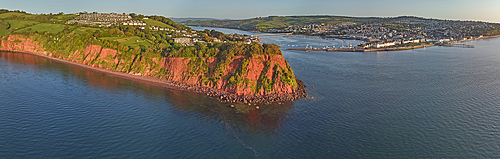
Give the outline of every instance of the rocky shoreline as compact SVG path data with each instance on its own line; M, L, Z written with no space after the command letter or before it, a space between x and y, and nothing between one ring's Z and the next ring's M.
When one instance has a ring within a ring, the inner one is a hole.
M294 94L282 94L260 95L246 95L242 96L211 88L205 87L194 86L171 81L169 81L158 78L147 76L135 75L106 69L102 68L92 67L92 66L70 61L60 58L52 57L35 53L12 50L6 50L0 49L1 51L30 54L73 66L92 71L104 73L111 76L122 78L145 83L152 84L169 88L174 89L189 91L204 94L218 100L222 103L242 103L246 104L257 103L276 103L289 102L306 97L307 97L307 93L305 89L303 82L297 79L297 87Z
M220 91L219 90L213 91L208 90L206 93L207 96L213 97L217 99L223 103L242 103L246 104L255 103L278 103L278 104L282 102L292 101L303 98L307 98L307 93L305 89L306 87L301 80L296 79L297 83L297 87L296 92L295 94L285 94L277 95L279 94L263 95L256 95L238 96L234 94L230 94L226 92ZM198 92L200 93L205 93L201 87L202 91ZM198 88L195 88L195 92L197 92Z

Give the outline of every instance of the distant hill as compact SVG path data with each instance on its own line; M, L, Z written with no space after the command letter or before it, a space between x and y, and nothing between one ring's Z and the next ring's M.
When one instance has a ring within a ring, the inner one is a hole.
M207 21L212 20L216 20L218 19L210 18L176 18L170 17L171 20L177 23L179 23L187 21Z
M197 20L185 21L181 24L196 26L211 27L220 27L238 29L249 31L260 31L264 32L270 29L277 29L284 28L291 25L296 25L319 24L323 23L326 24L338 24L344 22L366 23L371 22L378 22L395 20L402 19L425 19L420 17L408 16L404 16L387 18L375 17L355 17L339 16L320 15L316 16L277 16L259 17L250 19L238 20Z

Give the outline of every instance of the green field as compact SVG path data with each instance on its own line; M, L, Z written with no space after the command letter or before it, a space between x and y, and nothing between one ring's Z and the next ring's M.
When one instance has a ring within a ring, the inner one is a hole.
M76 15L70 14L72 15L60 15L56 16L56 19L61 20L66 20L73 19L77 17L77 15Z
M63 30L64 29L64 25L62 24L55 24L41 23L29 27L18 30L17 32L27 32L34 33L35 31L42 32L46 31L50 33L57 33Z
M21 28L25 26L25 24L29 24L30 25L38 23L36 22L31 21L27 21L11 20L4 20L6 21L10 24L10 28L11 30L14 29Z
M0 36L6 35L10 33L10 30L8 30L7 31L6 26L0 26Z
M69 20L73 19L78 15L57 15L59 16L55 16L48 21L50 23L60 23L60 24L64 23Z
M142 19L147 25L158 26L156 27L167 28L173 29L175 28L171 26L162 22L150 19Z
M265 23L260 23L262 24L257 24L256 27L261 28L279 28L283 26L273 24Z
M38 23L36 22L28 21L10 20L2 20L4 21L0 21L0 23L7 22L9 23L9 26L0 26L0 36L6 35L10 33L12 31L18 28L21 28L25 26L25 24L29 24L30 25ZM10 28L8 29L6 28L10 26Z
M36 16L37 17L44 17L41 15L31 15L23 13L9 12L8 13L4 13L0 14L0 19L3 19L8 18L13 16L20 17L25 17L24 21L25 20L34 20ZM63 23L67 21L68 20L73 19L78 15L55 15L47 21L45 22L50 23Z
M81 28L76 28L73 32L73 34L78 34L86 32L88 29L91 29L93 33L94 32L97 30L100 30L100 28L96 28L84 27L79 27Z
M25 17L32 17L36 15L30 15L23 13L9 12L7 13L0 14L0 19L2 19L13 16L17 16L20 17L18 16Z
M104 37L99 39L104 39L112 41L116 41L125 46L135 47L138 46L142 45L148 47L152 45L152 42L148 40L145 40L137 36L132 36L134 37Z

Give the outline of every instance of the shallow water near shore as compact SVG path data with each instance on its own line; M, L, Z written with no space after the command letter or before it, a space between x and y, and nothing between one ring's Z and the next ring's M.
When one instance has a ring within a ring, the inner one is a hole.
M297 77L307 85L310 98L280 105L259 105L258 111L254 106L221 104L216 100L201 94L182 91L131 81L73 67L28 54L0 52L0 156L7 158L500 158L500 52L496 48L500 38L488 39L466 43L476 45L474 49L439 47L402 51L370 53L332 52L312 52L286 51L285 49L303 45L316 47L342 45L340 41L313 37L276 35L272 36L262 36L262 42L281 44L284 57L288 60ZM240 34L255 34L236 30L219 29L227 33L231 31Z

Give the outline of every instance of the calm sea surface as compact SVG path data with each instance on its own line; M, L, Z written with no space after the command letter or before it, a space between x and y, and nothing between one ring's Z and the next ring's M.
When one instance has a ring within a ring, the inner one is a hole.
M431 47L423 49L391 52L356 53L348 52L313 52L285 51L286 48L324 47L356 45L357 41L342 41L301 36L263 36L263 42L279 44L297 77L307 85L310 98L280 105L260 105L259 111L252 106L238 105L234 108L200 94L173 90L157 86L135 82L77 68L27 54L0 52L0 158L500 158L500 51L497 47L500 42L500 37L467 43L477 46L473 49L465 48ZM225 33L256 34L230 29L216 29Z

